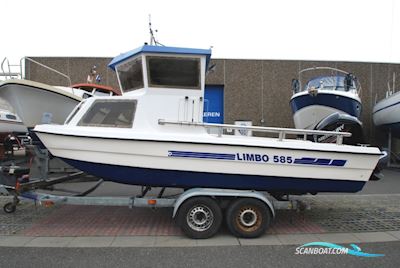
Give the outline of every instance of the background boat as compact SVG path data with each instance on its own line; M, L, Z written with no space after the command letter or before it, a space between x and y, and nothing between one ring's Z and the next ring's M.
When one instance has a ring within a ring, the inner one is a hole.
M46 84L28 80L20 79L12 79L0 82L0 97L9 103L26 127L31 128L40 123L48 123L63 124L67 117L79 102L86 98L99 95L108 96L118 94L118 92L109 87L93 84L78 84L70 87L52 86Z
M315 67L302 70L299 73L299 79L292 79L292 86L293 94L290 101L295 127L301 129L328 130L334 130L351 132L353 134L351 138L344 139L346 144L355 144L364 142L362 128L362 124L360 120L362 105L359 95L361 87L355 76L350 73L335 68L327 67ZM309 79L304 84L302 80L306 73L312 72L318 72L319 76L311 76L308 74Z
M27 129L24 125L21 119L17 115L13 113L8 110L0 109L0 136L1 136L5 133L27 133ZM2 140L1 137L0 140Z
M6 153L12 154L15 148L19 148L21 145L17 139L18 135L26 135L28 130L21 120L17 115L10 111L12 108L4 100L0 99L0 159L4 158Z
M379 128L385 132L391 132L391 136L392 135L397 138L400 138L400 92L395 92L395 74L393 74L393 84L391 89L388 82L388 89L385 97L374 105L373 110L373 121L375 126Z

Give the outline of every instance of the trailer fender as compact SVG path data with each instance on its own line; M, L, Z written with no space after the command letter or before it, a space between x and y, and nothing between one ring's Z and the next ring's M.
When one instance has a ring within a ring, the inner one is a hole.
M265 203L271 212L273 217L275 217L275 213L274 208L272 203L265 195L257 191L239 190L223 189L203 188L193 188L186 191L179 196L174 205L173 216L174 219L180 207L187 199L198 196L224 197L239 197L254 198L259 200Z

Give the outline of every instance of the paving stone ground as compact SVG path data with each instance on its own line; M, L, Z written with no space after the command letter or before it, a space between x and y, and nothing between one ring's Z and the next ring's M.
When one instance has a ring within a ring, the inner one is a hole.
M142 208L91 206L58 205L51 208L36 206L31 201L22 201L15 212L11 215L0 211L0 235L47 236L67 237L76 236L178 236L182 234L171 217L172 213L171 209L160 209L154 210ZM306 196L297 198L310 204L311 209L303 212L289 211L277 211L275 221L267 233L276 235L295 234L321 234L355 232L383 232L400 230L400 194L393 194L389 195L328 195ZM1 197L0 204L2 206L10 199Z

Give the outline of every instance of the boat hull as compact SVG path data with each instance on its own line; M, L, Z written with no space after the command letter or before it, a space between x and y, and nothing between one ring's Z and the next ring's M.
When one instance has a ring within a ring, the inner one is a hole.
M62 124L73 109L80 101L81 99L77 97L73 97L68 94L62 94L61 90L54 89L54 91L48 90L51 86L41 87L39 83L26 84L17 82L7 82L0 85L0 97L7 101L12 107L15 113L19 116L26 127L31 128L40 123L50 123Z
M80 170L101 178L118 183L159 187L165 187L188 188L200 187L230 189L255 190L273 192L282 192L290 194L299 194L325 192L357 192L361 190L366 182L364 181L313 179L290 177L252 175L203 172L143 168L113 165L68 159L62 159L68 164Z
M17 122L2 120L0 120L0 133L27 133L28 131L26 127L21 123L23 122Z
M400 137L400 92L394 94L383 100L382 100L375 105L373 109L373 121L375 126L381 128L386 131L390 130L395 137Z
M18 116L8 110L0 110L0 143L4 142L6 137L10 134L26 134L29 130L24 126L22 122L18 117Z
M352 96L348 94L349 96L343 95L346 93L338 92L319 92L315 97L306 92L302 92L293 96L290 103L292 109L295 127L301 129L314 129L319 122L332 114L339 112L340 113L344 113L359 118L361 114L361 103L358 97Z
M36 132L39 137L52 154L60 158L76 168L107 180L127 184L185 188L198 187L203 187L262 190L272 192L297 193L338 192L354 192L359 191L370 177L379 157L377 154L363 154L301 149L296 149L290 144L286 144L287 148L281 148L269 146L240 145L234 144L215 144L195 142L159 141L149 140L119 139L92 137L85 137ZM326 147L333 148L333 144L325 144ZM304 142L311 146L313 142Z

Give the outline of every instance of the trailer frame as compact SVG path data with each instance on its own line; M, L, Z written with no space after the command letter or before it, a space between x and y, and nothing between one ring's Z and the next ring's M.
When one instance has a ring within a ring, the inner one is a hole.
M69 195L56 195L38 191L38 189L49 189L49 186L67 181L84 173L83 172L51 179L27 181L22 179L24 177L16 178L16 186L0 185L0 195L8 195L13 196L13 200L4 205L3 210L7 213L14 213L21 198L31 200L40 205L50 207L57 204L78 205L123 206L131 208L138 207L155 209L160 208L173 208L172 216L187 236L193 238L209 238L216 234L219 229L224 218L231 233L238 237L254 238L264 234L276 215L275 211L279 209L292 210L299 210L309 209L308 205L297 199L276 200L273 196L254 190L221 189L207 188L194 188L185 190L180 194L173 196L163 196L166 187L162 188L156 197L145 196L152 188L148 186L144 187L140 195L128 197L86 196L101 185L104 180L100 179L92 188L73 196ZM17 177L21 172L15 172L17 167L9 169Z

